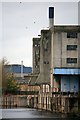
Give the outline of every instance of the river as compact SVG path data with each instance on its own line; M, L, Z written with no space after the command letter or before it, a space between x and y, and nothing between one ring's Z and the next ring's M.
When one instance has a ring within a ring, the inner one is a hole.
M54 120L52 119L58 120L56 119L60 118L60 120L65 119L69 120L75 118L73 117L74 118L67 117L63 114L57 113L53 113L46 111L45 111L41 110L43 111L35 109L25 108L21 109L23 108L19 109L20 108L16 109L2 109L2 119L13 120L18 120L18 119L22 120L26 119L26 120L30 119L28 120L34 120L32 119L36 120L37 119L41 120L44 119L42 120L50 119Z

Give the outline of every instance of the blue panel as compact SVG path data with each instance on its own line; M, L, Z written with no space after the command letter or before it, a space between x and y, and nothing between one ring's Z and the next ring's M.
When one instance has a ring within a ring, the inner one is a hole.
M79 69L75 68L76 69L72 68L60 68L62 69L58 68L54 68L53 73L54 74L61 74L74 75L80 75L80 67Z
M61 92L66 92L70 91L69 82L69 78L65 76L62 76L61 79Z
M78 92L79 87L78 83L79 85L78 78L77 76L72 77L71 75L70 80L70 91L73 92Z
M21 73L21 65L7 65L6 67L6 71L8 71L14 73ZM32 72L32 68L31 67L27 67L23 66L23 73L31 73Z
M78 92L79 88L79 78L76 76L62 76L61 79L61 92Z

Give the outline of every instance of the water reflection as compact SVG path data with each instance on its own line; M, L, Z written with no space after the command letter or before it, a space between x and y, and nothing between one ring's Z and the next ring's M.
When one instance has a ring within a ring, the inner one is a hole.
M47 117L45 118L49 117L47 118L56 117L60 117L60 115L56 114L52 114L52 113L38 110L34 109L3 109L2 112L2 118L43 118Z
M57 120L57 118L66 118L67 117L63 114L62 116L62 114L47 112L48 111L44 111L33 109L28 109L25 108L21 109L3 109L2 112L2 116L3 120L5 118L56 118L56 119Z

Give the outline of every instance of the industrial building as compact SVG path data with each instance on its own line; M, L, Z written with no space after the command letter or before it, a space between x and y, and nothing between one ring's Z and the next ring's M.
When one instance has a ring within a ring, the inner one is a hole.
M15 77L22 77L26 75L32 73L32 68L31 67L27 67L25 66L21 63L21 65L20 64L9 64L9 65L6 65L6 68L5 69L6 69L6 71L8 71L10 73L14 74ZM21 61L22 62L22 61Z
M57 108L62 109L59 111L65 112L74 111L78 111L79 102L78 93L79 95L80 85L80 41L79 43L80 37L80 26L75 26L76 25L72 26L55 26L51 28L53 38L52 36L52 40L53 44L52 47L53 51L52 55L53 61L52 66L53 64L53 84L52 89L53 93L53 101L57 101L56 103L54 102L52 103L55 104L56 104ZM56 95L57 93L57 100L55 100ZM58 102L58 97L60 99ZM56 108L54 107L53 107L54 109ZM72 101L73 98L73 103Z
M80 26L78 25L62 25L64 26L58 25L54 25L54 7L49 7L49 29L45 29L41 30L41 34L40 38L33 38L33 74L36 74L37 72L38 76L36 80L35 79L35 84L40 85L40 91L38 97L38 108L50 110L54 111L67 113L70 112L78 112L80 109Z
M46 110L64 113L76 112L80 112L80 26L78 25L54 25L54 7L49 7L49 28L43 29L42 28L40 37L34 38L33 39L33 61L32 59L33 64L32 73L31 72L31 67L30 70L30 74L26 74L25 76L24 68L25 69L23 65L18 67L20 71L20 74L17 73L18 77L20 76L21 77L21 83L20 80L17 80L20 86L21 86L21 90L24 91L37 92L38 94L29 95L31 94L26 95L25 102L26 100L26 104L32 107ZM26 79L22 79L23 77ZM24 100L23 98L23 102L24 104ZM14 73L15 75L17 74L15 73ZM12 66L15 67L17 66Z

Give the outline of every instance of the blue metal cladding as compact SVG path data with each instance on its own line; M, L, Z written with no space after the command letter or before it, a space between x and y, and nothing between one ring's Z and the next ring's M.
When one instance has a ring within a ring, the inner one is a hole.
M49 18L54 18L54 7L49 7Z
M61 92L78 92L79 90L79 77L77 76L62 76L61 79Z
M70 91L69 86L69 79L66 79L68 78L64 76L62 77L61 78L61 92L66 92Z
M79 69L75 68L54 68L53 73L54 74L69 75L80 75L80 67Z
M21 73L21 65L8 65L7 64L6 69L8 72L17 73ZM32 72L32 68L31 67L27 67L23 66L23 73L31 73Z

